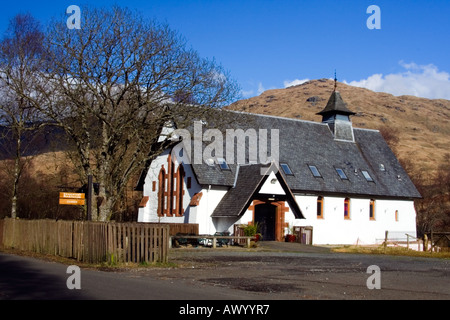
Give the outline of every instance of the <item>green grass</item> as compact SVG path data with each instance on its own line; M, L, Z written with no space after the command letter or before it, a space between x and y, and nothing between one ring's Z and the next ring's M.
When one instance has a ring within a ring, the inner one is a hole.
M450 252L429 252L417 251L405 248L399 247L387 247L386 249L382 246L373 247L355 246L344 246L340 247L334 248L331 250L334 252L346 253L365 254L383 254L395 256L403 256L418 257L435 258L450 259Z

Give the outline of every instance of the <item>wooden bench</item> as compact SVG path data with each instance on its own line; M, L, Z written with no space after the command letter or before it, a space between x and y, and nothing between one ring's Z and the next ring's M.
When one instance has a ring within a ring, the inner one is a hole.
M212 244L213 248L216 248L217 239L246 239L246 243L248 248L250 248L251 244L251 240L257 238L254 236L233 236L213 235L194 235L196 236L190 235L176 235L170 237L169 246L171 249L172 245L172 239L212 239Z

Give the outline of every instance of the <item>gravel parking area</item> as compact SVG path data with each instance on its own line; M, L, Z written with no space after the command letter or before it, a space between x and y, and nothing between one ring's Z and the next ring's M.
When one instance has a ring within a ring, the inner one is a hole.
M256 293L262 299L426 299L450 299L450 259L443 259L355 254L333 253L329 248L303 245L295 243L262 242L257 249L232 248L173 248L170 253L170 261L177 264L178 268L150 269L142 271L157 278L169 280L173 279L182 280L193 286L221 286ZM369 266L379 266L379 279L380 289L369 289L367 285L368 279L373 284L375 280L369 279L374 273L368 271Z

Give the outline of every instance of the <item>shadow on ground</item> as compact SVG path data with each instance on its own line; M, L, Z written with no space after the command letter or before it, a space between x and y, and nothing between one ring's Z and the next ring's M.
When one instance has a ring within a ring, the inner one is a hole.
M24 257L0 254L0 300L64 300L68 299L75 300L88 298L78 290L68 290L66 282L70 274L66 274L66 266L54 263L44 262Z

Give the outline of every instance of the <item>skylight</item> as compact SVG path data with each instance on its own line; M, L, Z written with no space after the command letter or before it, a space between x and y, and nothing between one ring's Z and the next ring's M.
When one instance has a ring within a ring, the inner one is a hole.
M280 165L286 175L293 175L293 173L288 164L284 163L280 163Z
M312 165L309 165L309 169L310 169L314 177L322 177L316 166Z
M219 158L217 159L220 169L223 170L230 170L230 169L225 159L221 158Z
M338 173L339 177L343 180L348 180L348 179L344 171L342 170L344 169L339 168L335 168L337 173Z
M373 178L370 175L368 171L362 170L361 171L365 179L369 182L374 182Z

